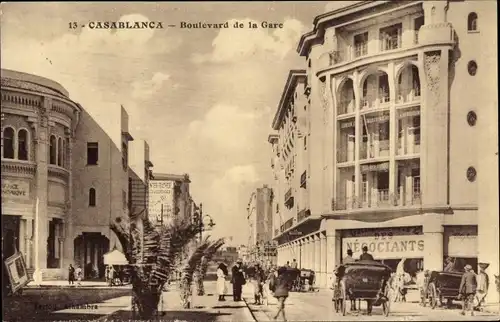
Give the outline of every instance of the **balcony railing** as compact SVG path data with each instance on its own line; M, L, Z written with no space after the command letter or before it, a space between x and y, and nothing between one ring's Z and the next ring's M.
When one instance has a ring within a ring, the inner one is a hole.
M293 197L292 192L292 188L289 188L287 192L285 194L285 203L289 203L289 202Z
M337 161L338 163L349 162L353 162L355 157L355 153L354 149L350 150L337 150Z
M339 102L337 111L338 115L346 114L350 113L354 113L355 109L355 101L352 97L351 99L346 99L342 100Z
M368 54L368 43L366 42L361 42L363 43L356 44L354 48L354 53L356 58L364 56Z
M419 42L419 30L415 30L414 33L414 44L416 44L416 46Z
M389 140L380 140L370 143L365 142L361 145L360 150L360 159L369 159L388 156L389 150L390 149L389 144Z
M390 97L388 92L386 91L379 91L378 95L370 94L366 95L361 101L361 109L366 109L384 107L390 102Z
M330 63L330 65L334 65L347 61L347 55L342 51L333 51L329 53Z
M400 104L413 102L421 100L420 99L420 95L421 91L419 86L415 87L407 88L400 88L399 93L397 97L397 102Z

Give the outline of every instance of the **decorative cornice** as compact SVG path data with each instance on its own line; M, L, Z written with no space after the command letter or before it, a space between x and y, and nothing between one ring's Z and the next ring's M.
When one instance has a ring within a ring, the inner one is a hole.
M28 162L24 162L16 160L6 159L2 159L1 166L1 170L2 176L7 173L12 174L18 174L34 176L36 172L37 166L35 163Z

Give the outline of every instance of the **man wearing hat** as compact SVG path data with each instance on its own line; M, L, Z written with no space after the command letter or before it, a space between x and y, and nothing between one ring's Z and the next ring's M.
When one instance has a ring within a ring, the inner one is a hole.
M487 263L480 263L478 264L479 268L479 272L477 275L476 305L477 305L475 309L481 310L481 304L483 303L488 292L489 286L489 279L488 275L485 270L488 268L489 264Z
M343 263L345 264L348 263L355 262L354 258L353 257L353 251L350 249L348 249L347 252L347 256L343 259Z
M362 253L359 259L360 260L364 261L365 260L369 260L373 261L374 259L372 255L368 253L368 248L367 246L363 246L362 249Z
M474 297L476 292L477 284L476 275L472 269L472 266L467 264L464 268L465 272L462 276L460 287L460 294L463 299L463 303L461 315L465 315L465 311L470 311L472 316L474 315L473 306Z
M238 259L236 264L232 269L232 281L231 279L233 286L233 299L235 302L242 301L241 295L242 293L242 286L246 284L242 263L242 260Z

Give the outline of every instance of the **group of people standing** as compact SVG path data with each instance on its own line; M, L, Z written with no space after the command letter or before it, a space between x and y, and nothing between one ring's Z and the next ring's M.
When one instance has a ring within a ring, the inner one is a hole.
M254 294L255 304L261 304L264 297L264 286L267 282L269 290L278 301L278 310L274 318L276 320L280 314L285 322L286 321L285 306L285 302L288 297L291 282L287 276L287 267L281 267L277 269L275 267L271 267L266 277L266 273L259 264L253 265L252 269L245 268L241 260L238 260L236 264L231 270L231 281L233 288L233 301L242 301L242 288L246 283L249 277L254 287ZM227 292L226 280L228 277L228 271L226 265L222 263L218 265L217 274L217 290L219 297L218 301L225 301L224 297Z
M69 285L74 285L75 283L75 278L77 282L77 285L81 285L81 282L83 278L83 271L80 265L78 265L76 269L70 264L68 268L68 279Z

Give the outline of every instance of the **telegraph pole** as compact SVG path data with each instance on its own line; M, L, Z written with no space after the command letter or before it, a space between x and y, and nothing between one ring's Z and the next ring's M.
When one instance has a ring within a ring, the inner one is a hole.
M202 242L202 238L203 224L203 216L202 203L200 203L200 209L199 216L198 220L199 218L199 222L198 225L199 223L200 239L200 243Z

